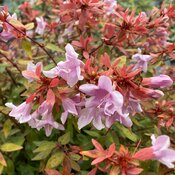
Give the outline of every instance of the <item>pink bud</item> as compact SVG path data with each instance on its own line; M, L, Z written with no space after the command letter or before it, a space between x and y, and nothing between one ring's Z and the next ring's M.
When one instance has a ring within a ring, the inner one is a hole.
M154 88L165 88L170 87L173 83L173 81L169 76L162 74L161 75L149 78L144 78L142 82L142 85L147 85Z

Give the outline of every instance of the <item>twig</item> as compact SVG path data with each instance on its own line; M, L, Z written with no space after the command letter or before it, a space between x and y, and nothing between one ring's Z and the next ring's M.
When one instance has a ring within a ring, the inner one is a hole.
M19 84L17 83L12 75L12 74L6 67L6 71L14 84L16 86Z
M171 173L175 172L173 169L171 170L170 170L164 173L164 175L167 175Z
M0 53L1 55L14 66L19 72L21 75L21 71L17 64L15 63L4 54L1 52Z
M102 42L97 48L93 48L91 52L88 54L91 55L95 52L100 48L103 46L104 42Z
M26 33L22 31L17 28L7 21L5 22L8 24L16 30L22 34L30 40L41 48L48 56L54 63L56 65L57 65L56 61L55 61L48 51L46 50L44 45L39 43L30 37L25 34Z

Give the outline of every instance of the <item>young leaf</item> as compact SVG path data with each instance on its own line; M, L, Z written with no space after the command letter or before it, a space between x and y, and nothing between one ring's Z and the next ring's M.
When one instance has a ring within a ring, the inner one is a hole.
M47 162L46 167L47 168L54 168L61 164L64 158L65 154L63 152L59 151L57 152L51 156Z
M33 158L31 159L34 160L43 160L44 159L50 154L51 150L45 150L47 151L39 152L39 154L38 154Z
M63 145L65 145L69 143L70 141L70 132L67 132L67 133L58 138L58 141Z
M56 147L56 142L42 141L40 145L39 144L38 148L33 151L34 153L47 151L50 150L51 150Z
M15 143L6 143L2 145L1 145L0 149L4 152L11 152L19 150L20 150L24 147L14 144Z
M12 127L12 123L11 120L6 120L3 126L3 132L6 139L9 135Z
M34 23L32 22L33 23L29 23L25 25L25 29L28 30L30 30L34 28Z
M134 142L136 142L138 139L137 135L135 134L127 128L126 128L120 124L118 123L115 124L115 125L120 132L126 137L130 140Z
M28 39L23 39L22 42L22 47L28 56L31 58L32 56L31 44L30 41L26 40Z

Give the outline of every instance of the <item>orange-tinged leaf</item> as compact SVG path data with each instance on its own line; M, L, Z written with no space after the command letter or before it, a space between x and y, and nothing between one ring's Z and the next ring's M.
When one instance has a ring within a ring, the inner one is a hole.
M112 167L112 169L110 171L109 175L119 175L120 169L119 171L119 167L116 166Z
M105 52L104 55L101 56L101 61L105 66L109 68L110 66L111 68L111 64L109 55Z
M47 93L47 102L53 105L54 105L55 101L55 94L54 93L50 88Z
M116 147L114 143L112 144L111 144L107 152L107 157L110 157L114 154Z
M7 164L1 152L0 153L0 164L4 166L7 166Z
M132 168L128 170L127 171L128 174L132 175L136 175L140 174L143 170L144 169L133 167L135 168Z
M104 152L104 150L100 143L98 142L94 139L92 139L92 142L96 149L102 152Z
M91 150L87 151L82 151L79 153L85 156L93 158L97 158L99 154L97 153L100 153L96 150Z
M104 155L103 157L99 157L92 161L91 164L92 165L94 165L104 161L106 158Z
M140 150L136 153L134 154L133 158L135 158L135 159L143 161L152 159L153 158L154 158L153 150L150 146L149 148L145 148Z
M50 86L51 87L56 87L59 83L59 79L57 78L55 78L51 81Z
M56 170L52 169L45 169L45 171L46 175L63 175L61 173Z

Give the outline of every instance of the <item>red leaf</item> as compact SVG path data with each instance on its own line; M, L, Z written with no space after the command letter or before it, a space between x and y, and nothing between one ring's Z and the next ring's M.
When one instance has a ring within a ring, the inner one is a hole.
M36 68L36 74L39 78L41 74L41 64L39 64Z
M59 79L57 78L55 78L51 81L50 86L51 87L56 87L59 83Z
M104 150L100 143L98 142L94 139L92 139L92 142L96 149L100 151L100 152L104 152Z
M87 175L95 175L96 174L97 168L93 168Z
M72 45L76 46L81 48L82 46L82 44L78 41L72 41Z
M49 89L47 93L47 99L46 99L48 103L52 104L53 106L55 103L55 95L51 89Z
M91 63L91 59L90 58L88 59L87 60L85 64L84 69L87 70L89 69Z
M134 154L133 158L137 159L138 160L145 161L146 160L150 160L154 158L154 156L153 149L150 147L146 148L140 150L136 153Z
M127 171L128 174L131 175L136 175L140 174L143 170L144 169L133 167L135 168L132 168L128 170Z
M111 68L111 64L109 55L105 52L104 55L101 56L101 60L104 65L109 68L110 66Z
M97 158L91 162L91 165L93 165L97 164L101 162L104 162L102 161L106 159L105 155L104 157L101 157Z
M31 95L26 99L26 103L29 103L33 101L36 95L35 93Z
M87 59L89 59L89 55L87 51L83 51L83 56Z
M45 169L45 171L46 175L63 175L61 173L56 170L52 169Z
M111 144L107 152L107 153L106 157L110 157L114 154L116 147L114 143L112 144Z

